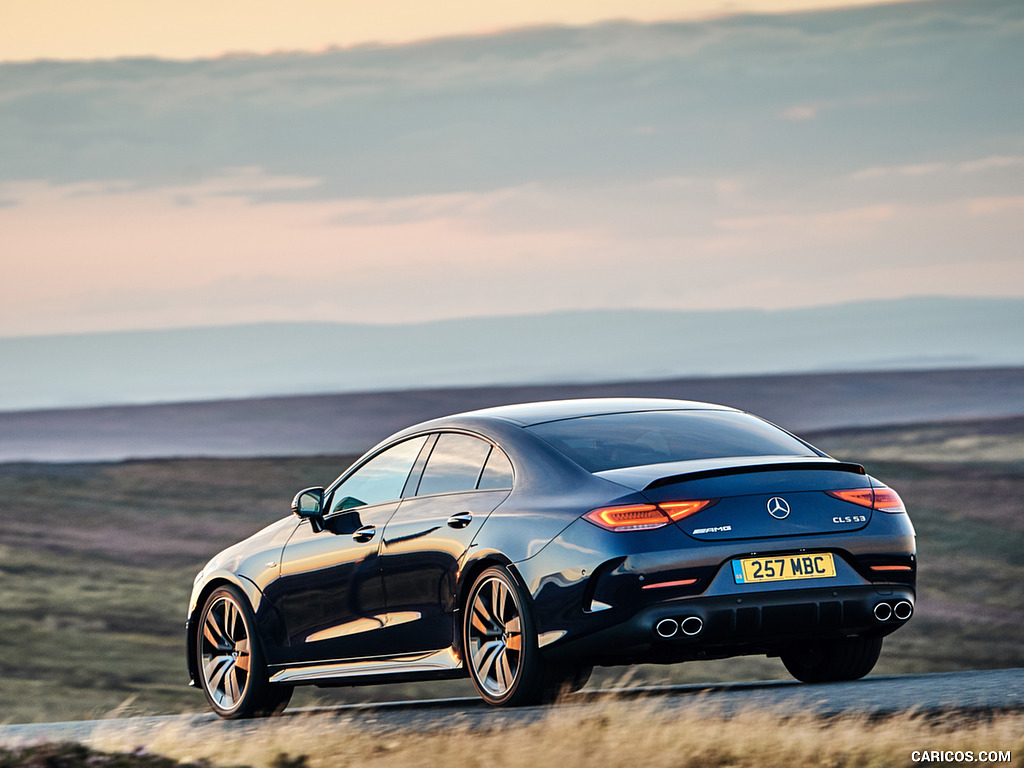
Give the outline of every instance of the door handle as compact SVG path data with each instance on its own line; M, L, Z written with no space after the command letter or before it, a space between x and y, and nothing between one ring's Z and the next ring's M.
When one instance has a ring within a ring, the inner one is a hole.
M471 522L473 517L472 513L468 511L464 511L453 515L447 519L447 526L458 529L467 527Z
M352 535L353 540L357 542L368 542L374 537L376 530L376 526L372 525L366 525L356 530Z

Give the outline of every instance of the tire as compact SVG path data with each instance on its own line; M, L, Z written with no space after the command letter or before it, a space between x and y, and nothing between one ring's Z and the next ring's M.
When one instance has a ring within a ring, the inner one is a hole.
M556 669L549 668L539 651L535 627L528 598L508 571L501 567L492 567L481 573L472 586L463 613L463 646L466 665L473 683L482 699L490 705L508 707L533 705L552 700L560 691L562 680Z
M842 681L849 681L862 678L872 670L878 660L882 646L882 638L861 636L808 643L783 652L780 657L784 665L793 677L803 682L810 683Z
M248 601L238 588L226 584L214 590L207 599L200 614L196 635L196 657L201 687L211 708L220 717L227 719L270 716L282 712L292 696L292 686L270 685L260 643L255 631L255 618Z

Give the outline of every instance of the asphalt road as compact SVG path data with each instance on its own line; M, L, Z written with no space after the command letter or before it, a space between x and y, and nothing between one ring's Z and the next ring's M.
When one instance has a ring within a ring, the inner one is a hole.
M581 716L610 698L656 697L663 708L727 715L750 709L766 709L783 715L812 713L824 716L847 714L885 715L912 711L922 713L1024 711L1024 668L898 676L872 676L856 682L809 685L785 681L655 687L581 692L558 706L579 708ZM431 731L456 724L466 727L483 729L536 721L552 710L548 706L505 710L491 709L477 699L450 699L430 701L380 703L291 711L271 722L284 725L290 717L315 715L337 723L356 724L361 730L385 733L403 730ZM177 721L198 732L207 731L212 739L226 727L244 732L268 726L268 721L247 721L226 723L208 714L0 726L0 745L14 745L47 741L77 741L86 743L98 728L143 736L164 724Z

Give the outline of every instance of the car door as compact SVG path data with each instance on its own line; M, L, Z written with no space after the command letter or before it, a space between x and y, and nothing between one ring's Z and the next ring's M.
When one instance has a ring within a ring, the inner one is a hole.
M308 523L299 526L283 549L280 577L267 589L267 595L279 609L284 622L287 645L271 663L291 663L368 657L380 654L376 638L386 624L386 604L378 555L383 531L400 504L400 497L427 437L421 436L390 446L342 477L325 495L324 529L316 533Z
M478 437L460 433L440 433L432 449L415 489L407 489L407 495L385 528L381 551L382 565L388 608L388 644L405 652L438 650L453 645L453 614L456 609L456 587L460 561L486 518L509 494L512 484L512 466L501 449Z

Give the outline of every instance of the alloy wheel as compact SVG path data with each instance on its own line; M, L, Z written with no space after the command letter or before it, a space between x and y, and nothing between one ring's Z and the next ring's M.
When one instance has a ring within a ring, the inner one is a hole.
M205 612L202 624L202 638L200 642L200 660L204 685L213 703L221 710L228 711L237 707L242 700L250 679L251 656L249 631L241 608L231 596L223 595L212 602Z
M467 633L469 659L479 685L491 695L497 698L504 697L514 685L521 671L522 663L522 612L517 595L504 580L493 574L475 588L471 609L471 618Z

